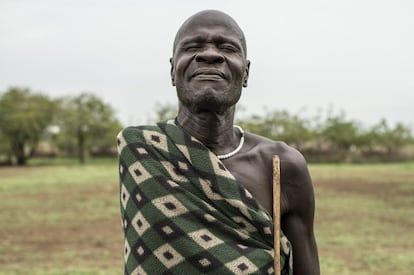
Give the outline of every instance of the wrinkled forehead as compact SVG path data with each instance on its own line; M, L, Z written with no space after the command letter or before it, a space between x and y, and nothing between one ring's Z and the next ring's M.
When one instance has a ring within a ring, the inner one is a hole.
M246 43L243 31L241 29L233 18L226 14L219 11L209 10L200 12L192 16L185 21L179 29L177 33L174 42L173 54L175 50L180 41L185 35L189 33L193 33L199 30L208 28L219 27L226 30L226 32L231 33L238 37L242 45L245 55L246 53Z

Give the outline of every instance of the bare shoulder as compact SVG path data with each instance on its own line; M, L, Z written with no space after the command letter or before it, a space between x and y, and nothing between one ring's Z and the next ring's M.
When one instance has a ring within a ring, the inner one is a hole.
M271 161L274 155L278 155L281 161L281 190L280 194L281 204L281 226L283 231L292 244L294 258L293 265L294 274L319 274L319 265L317 248L313 229L313 225L315 206L315 201L312 183L304 156L299 151L283 142L270 140L270 139L249 133L246 133L246 139L250 152L263 162L261 164L264 166ZM273 167L267 165L265 173Z
M272 184L271 174L273 161L272 160L274 155L278 155L280 159L281 177L281 193L282 213L301 213L301 217L310 217L313 215L308 211L312 211L314 198L312 183L305 158L299 151L283 142L279 141L274 141L264 137L249 133L246 133L246 139L247 143L251 149L250 150L260 161L259 165L263 166L266 171L263 171L269 175L269 185Z
M268 138L251 133L246 133L246 142L248 139L251 148L259 153L261 157L265 159L266 162L270 162L274 155L278 155L281 161L281 167L284 171L286 173L299 176L302 174L308 175L308 170L306 161L303 155L296 149L288 145L282 141L275 141Z

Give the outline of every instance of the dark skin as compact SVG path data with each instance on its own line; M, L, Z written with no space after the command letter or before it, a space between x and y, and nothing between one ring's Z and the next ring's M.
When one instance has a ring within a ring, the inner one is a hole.
M234 150L240 142L240 132L233 127L235 106L240 97L242 88L247 86L250 64L247 59L245 39L242 30L230 16L218 11L202 11L189 18L178 31L174 44L174 51L171 60L171 74L172 84L176 86L179 102L178 123L190 134L202 142L213 152L218 155L226 154ZM320 274L317 248L313 230L314 210L314 194L311 180L305 160L299 152L282 142L277 142L246 132L244 146L235 156L221 160L241 185L245 187L268 212L272 214L272 160L274 155L279 155L281 162L281 228L292 243L294 259L293 274Z

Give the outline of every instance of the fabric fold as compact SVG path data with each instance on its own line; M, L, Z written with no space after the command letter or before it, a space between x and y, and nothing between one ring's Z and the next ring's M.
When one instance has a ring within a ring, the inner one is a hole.
M118 136L121 212L125 236L125 274L132 274L210 274L273 274L273 222L271 216L252 196L245 188L241 186L218 158L200 142L186 133L182 128L172 120L155 125L125 128ZM291 274L292 255L289 241L281 234L281 260L282 274Z

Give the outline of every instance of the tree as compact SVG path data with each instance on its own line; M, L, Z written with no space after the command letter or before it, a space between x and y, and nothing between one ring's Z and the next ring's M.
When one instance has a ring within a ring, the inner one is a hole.
M162 104L160 103L156 103L154 110L155 116L150 118L148 121L150 123L154 123L167 120L170 119L174 119L177 115L178 111L178 107L177 104L167 103Z
M13 87L0 96L0 131L3 140L8 143L10 147L9 153L15 157L18 165L26 165L28 157L31 157L40 139L44 135L52 121L56 110L56 104L46 96L41 94L34 94L28 89Z
M87 151L87 148L91 148L95 146L115 146L115 137L122 127L118 120L114 117L114 112L110 105L104 103L101 99L90 93L83 93L75 97L65 97L60 99L60 109L58 119L59 134L57 138L61 145L68 147L74 146L78 156L80 163L84 164ZM108 143L108 137L110 140Z
M371 142L372 146L379 146L385 148L387 154L392 157L397 155L399 150L405 145L411 142L411 132L409 128L405 126L401 123L397 123L394 128L390 127L385 119L382 119L380 122L373 126L370 132Z
M349 121L345 120L344 115L329 117L323 126L321 130L321 134L337 148L337 149L346 151L350 149L354 145L359 145L360 141L360 137L361 133L359 125L353 121Z
M12 156L9 144L9 142L4 135L0 132L0 165L11 165L12 163Z
M279 111L276 110L267 112L264 116L253 115L246 119L238 121L236 122L248 131L270 138L270 139L283 141L299 149L303 148L305 144L314 138L314 133L311 128L308 120L302 118L297 115L292 115L285 111Z

